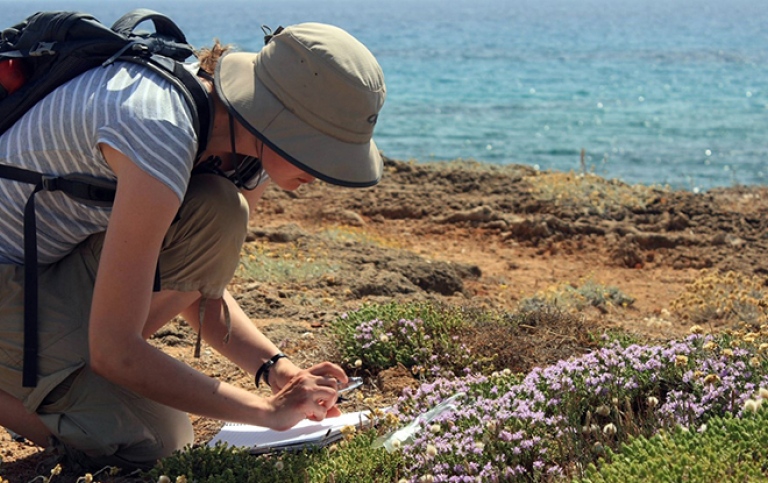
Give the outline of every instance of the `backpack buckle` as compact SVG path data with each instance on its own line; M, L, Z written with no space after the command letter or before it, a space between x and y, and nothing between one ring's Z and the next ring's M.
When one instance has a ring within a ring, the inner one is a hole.
M31 56L35 56L52 55L56 53L53 49L56 42L39 42L34 48L30 50L29 55Z
M59 183L58 185L59 178L50 176L43 176L41 180L42 189L48 191L59 191Z

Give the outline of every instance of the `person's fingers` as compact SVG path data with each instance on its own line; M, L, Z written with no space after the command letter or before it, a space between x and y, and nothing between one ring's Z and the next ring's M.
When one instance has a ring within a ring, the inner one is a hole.
M340 386L340 381L335 377L325 375L323 376L319 376L316 380L317 385L323 388L327 388L332 390L336 392Z
M335 364L328 362L323 362L311 367L307 370L313 375L318 376L324 376L332 378L343 384L347 383L348 379L347 375L341 367Z
M336 404L338 397L337 384L334 380L333 386L328 387L332 392L326 396L325 395L318 398L318 403L322 405L326 410L331 408Z
M280 400L284 401L283 409L293 408L306 418L313 421L321 421L328 417L336 417L342 413L336 406L338 395L338 389L340 381L336 374L330 375L328 371L333 372L333 364L322 364L305 371L293 378L280 392ZM345 380L348 380L345 375L341 372Z
M316 386L312 388L309 397L306 402L310 406L310 410L314 411L317 407L321 407L325 411L334 406L338 397L337 388L337 383L336 379L324 376L316 377Z
M307 419L314 421L321 421L326 418L329 411L326 407L318 402L315 402L313 407L307 415Z

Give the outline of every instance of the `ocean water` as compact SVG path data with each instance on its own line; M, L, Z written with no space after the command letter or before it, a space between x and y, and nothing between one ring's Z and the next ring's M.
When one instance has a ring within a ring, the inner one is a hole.
M339 25L360 39L376 55L385 72L389 95L374 136L383 153L396 159L426 161L462 158L497 164L526 164L545 170L580 170L582 149L587 170L631 183L668 184L676 188L699 190L738 184L765 184L768 180L768 28L768 8L755 0L395 0L326 0L234 1L106 0L38 1L0 0L6 26L36 11L46 9L86 10L109 24L129 9L141 6L167 13L179 23L195 46L209 45L215 36L244 50L259 50L262 44L261 24L273 27L314 20Z

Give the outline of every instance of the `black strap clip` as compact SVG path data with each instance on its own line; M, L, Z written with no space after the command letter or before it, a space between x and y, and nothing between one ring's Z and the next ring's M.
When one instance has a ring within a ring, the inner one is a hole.
M57 191L60 189L59 180L61 178L57 177L47 176L43 175L41 179L42 190L49 191Z

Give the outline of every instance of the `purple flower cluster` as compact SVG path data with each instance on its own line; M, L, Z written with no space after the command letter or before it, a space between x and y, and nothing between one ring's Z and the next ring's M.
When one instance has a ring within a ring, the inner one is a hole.
M401 443L410 481L460 482L479 481L552 481L571 474L574 468L594 460L598 450L606 445L615 447L632 436L653 434L661 428L676 425L697 428L713 416L728 413L740 415L747 399L753 398L759 388L768 386L768 363L755 344L746 344L731 350L722 340L693 334L684 340L657 346L635 345L624 347L616 343L591 353L543 368L536 368L524 377L501 373L485 376L476 374L456 379L439 379L403 394L393 410L404 424L456 393L465 393L456 410L444 413L424 425L413 439Z
M362 344L359 348L363 349L368 349L380 342L381 334L386 333L383 331L384 323L381 319L373 319L373 320L362 323L357 326L354 337L356 341Z

